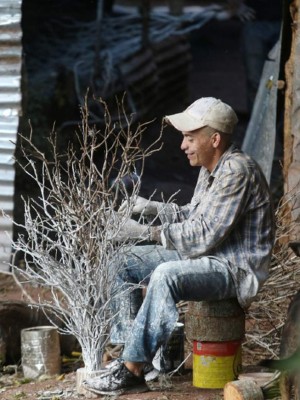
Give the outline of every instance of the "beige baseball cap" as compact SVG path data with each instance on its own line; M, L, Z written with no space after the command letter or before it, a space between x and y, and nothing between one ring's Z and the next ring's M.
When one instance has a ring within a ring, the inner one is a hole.
M167 116L165 116L165 120L175 128L180 131L184 132L188 132L196 130L208 125L208 126L225 133L232 133L238 121L236 114L232 108L227 104L218 99L211 97L203 97L194 102L185 110L183 112Z

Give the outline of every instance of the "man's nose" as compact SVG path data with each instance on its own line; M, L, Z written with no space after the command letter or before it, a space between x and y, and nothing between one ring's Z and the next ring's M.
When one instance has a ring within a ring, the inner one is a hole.
M185 150L187 147L186 141L184 138L181 143L181 147L180 145L181 150Z

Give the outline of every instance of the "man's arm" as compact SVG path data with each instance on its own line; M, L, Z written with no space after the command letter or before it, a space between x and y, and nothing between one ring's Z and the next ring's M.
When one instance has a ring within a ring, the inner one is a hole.
M195 208L188 219L182 223L166 224L162 225L162 236L165 240L163 242L166 248L178 250L183 256L192 257L197 257L201 255L208 254L225 239L229 236L231 231L240 221L240 217L247 204L249 193L248 177L241 173L232 173L224 176L215 183L215 188L207 193L205 197Z

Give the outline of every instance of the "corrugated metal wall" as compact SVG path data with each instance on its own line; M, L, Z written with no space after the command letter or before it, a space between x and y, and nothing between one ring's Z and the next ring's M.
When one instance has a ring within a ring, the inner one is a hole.
M188 78L191 65L191 58L190 45L185 36L177 36L167 38L159 42L151 43L151 46L143 48L123 60L120 66L121 78L119 81L119 91L118 96L121 97L124 92L124 81L126 86L127 94L130 98L133 107L130 111L135 113L135 118L139 119L154 112L163 112L166 102L169 108L180 101L184 104L188 102Z
M21 0L0 0L0 208L11 217L13 213L13 203L15 171L13 158L14 154L21 104L21 62L22 46L21 41L22 37L21 26ZM3 217L1 212L0 221L0 270L8 270L7 262L10 260L11 252L10 238L12 235L12 224L10 219Z

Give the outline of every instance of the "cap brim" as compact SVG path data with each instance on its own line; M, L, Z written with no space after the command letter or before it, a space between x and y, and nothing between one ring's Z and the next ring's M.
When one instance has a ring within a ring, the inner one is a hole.
M205 126L206 125L203 121L194 119L194 118L189 115L185 113L178 113L173 115L165 116L165 118L166 122L173 126L176 129L183 132L187 132L196 130L201 128Z

